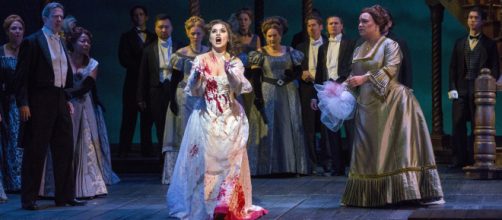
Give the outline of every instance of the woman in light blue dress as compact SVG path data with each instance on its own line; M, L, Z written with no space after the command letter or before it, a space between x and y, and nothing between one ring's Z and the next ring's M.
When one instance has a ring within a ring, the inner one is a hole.
M207 52L209 48L202 45L202 41L205 35L204 30L204 20L197 16L193 16L185 21L185 28L186 34L190 41L189 45L180 49L173 54L169 63L169 68L172 70L173 80L177 85L171 93L172 97L171 100L177 100L169 105L170 108L174 107L178 110L178 114L174 115L172 111L167 110L164 134L164 145L162 151L164 155L164 163L162 179L162 184L169 184L175 164L181 142L188 119L193 110L194 105L198 98L186 95L183 90L187 83L187 80L191 70L193 61L197 55Z
M266 19L262 24L262 31L268 44L256 51L249 52L249 61L251 66L256 97L254 102L262 117L267 123L268 128L266 136L262 139L258 147L256 155L256 170L255 175L264 175L284 173L297 174L308 174L307 159L307 154L304 140L298 87L295 81L301 72L300 66L304 56L300 51L281 45L281 38L288 28L285 19L280 17L271 17Z

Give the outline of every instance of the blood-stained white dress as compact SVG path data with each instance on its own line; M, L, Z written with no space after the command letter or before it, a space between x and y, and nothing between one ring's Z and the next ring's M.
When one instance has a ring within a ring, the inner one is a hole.
M170 215L182 219L212 219L216 215L225 215L225 219L255 219L267 213L265 209L252 205L252 193L249 166L246 147L249 133L249 125L244 110L235 97L242 93L248 93L252 91L251 83L243 76L244 68L242 63L237 57L226 61L211 51L195 58L185 91L188 95L204 97L196 102L187 124L169 188L167 194L167 203Z

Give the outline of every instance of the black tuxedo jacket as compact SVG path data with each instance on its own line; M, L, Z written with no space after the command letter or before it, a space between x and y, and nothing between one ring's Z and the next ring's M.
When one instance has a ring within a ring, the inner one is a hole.
M460 96L462 94L464 95L468 93L472 93L475 91L467 91L468 87L466 83L465 60L464 48L466 43L469 43L466 36L456 40L451 59L449 73L449 90L457 90ZM496 79L498 79L499 73L499 57L496 43L485 35L481 33L478 43L481 47L480 69L485 68L489 68L491 71L491 75Z
M41 29L33 34L24 39L20 47L19 57L16 69L16 82L17 94L16 94L18 106L29 106L31 101L30 98L33 94L36 94L38 90L54 87L54 71L52 65L52 61L48 44L45 36ZM70 64L70 59L67 54L67 52L64 52L68 62L68 68L66 77L65 88L71 88L73 85L73 73ZM66 51L65 45L62 41L62 45L65 51ZM70 99L69 95L66 99Z
M161 86L160 81L160 72L159 55L158 40L156 39L144 49L140 64L139 75L138 79L137 100L139 102L147 100L148 90L153 87L157 87ZM173 39L172 44L172 55L180 48L180 43L176 42ZM173 73L171 80L173 82L178 81Z
M310 52L309 54L310 44L310 40L308 37L305 41L299 44L298 44L296 49L300 51L304 54L304 58L302 62L302 70L305 71L309 69L308 63L309 65L309 60ZM321 36L323 40L323 45L327 43L328 41L327 37ZM319 59L318 60L319 62Z
M144 48L156 39L155 34L147 30L146 33L146 39L144 43L138 35L136 27L133 27L132 29L122 34L120 38L119 49L119 60L121 65L127 70L126 77L126 85L128 82L132 85L136 85L139 72L140 64Z
M348 39L345 34L342 34L342 39L341 37L338 59L338 73L339 77L336 81L340 83L346 80L350 74L351 70L352 56L356 42L351 39ZM315 84L321 84L329 79L329 76L326 63L327 61L327 54L329 45L329 41L323 44L319 49L318 60L316 71Z

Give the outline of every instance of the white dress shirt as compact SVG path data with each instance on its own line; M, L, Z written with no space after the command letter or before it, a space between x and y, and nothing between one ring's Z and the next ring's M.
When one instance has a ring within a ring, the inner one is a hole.
M310 39L309 50L308 70L313 78L315 78L316 72L317 63L318 55L318 51L319 47L323 44L323 40L322 37L318 37L320 38L317 40Z
M42 29L43 33L45 36L48 44L48 48L50 52L53 70L54 72L54 87L64 88L65 86L68 69L68 62L65 51L61 42L60 37L58 33L54 33L48 28L44 26Z
M469 45L471 50L473 50L476 46L479 40L480 34L477 35L473 37L477 37L475 38L471 38L471 36L468 37Z
M172 38L170 37L165 41L159 38L158 40L159 56L159 66L160 72L159 79L162 84L166 79L171 80L171 72L168 68L168 65L171 57L172 51Z
M326 60L326 64L329 78L334 80L338 79L339 75L338 74L338 62L339 52L342 35L341 33L332 38L330 36L329 41Z
M145 30L141 30L141 28L137 27L136 26L136 31L138 35L144 44L144 41L145 43L147 37L146 30L145 28Z

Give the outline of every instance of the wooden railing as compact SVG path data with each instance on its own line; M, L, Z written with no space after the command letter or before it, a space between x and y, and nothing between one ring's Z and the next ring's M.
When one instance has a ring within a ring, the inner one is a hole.
M476 179L495 179L502 178L502 168L496 165L496 159L497 153L495 119L496 119L495 108L497 91L499 87L496 82L496 79L491 76L491 71L487 68L483 68L480 73L475 82L475 92L474 96L476 106L474 122L474 157L475 163L471 166L464 167L465 175L467 178Z

